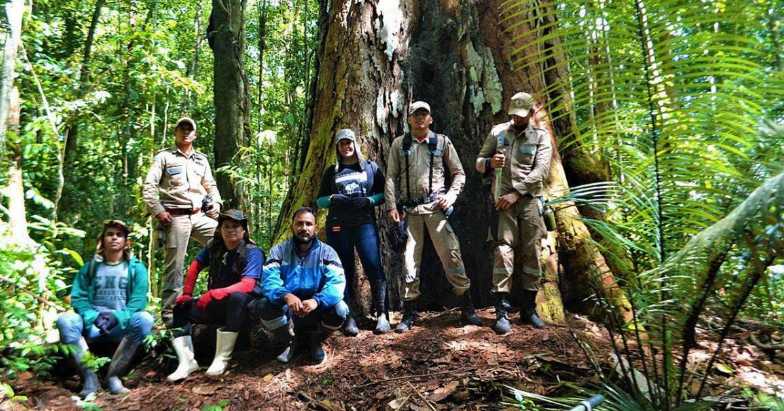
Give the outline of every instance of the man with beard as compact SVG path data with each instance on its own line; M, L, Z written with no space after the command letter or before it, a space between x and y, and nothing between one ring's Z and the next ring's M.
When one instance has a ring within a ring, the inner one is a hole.
M164 324L168 327L172 326L174 304L182 294L183 280L183 266L189 240L192 236L203 245L212 238L217 226L216 218L218 217L222 203L221 197L211 171L208 158L194 149L193 142L197 138L195 121L184 116L176 122L174 134L175 146L159 151L155 157L145 180L143 188L143 199L151 214L156 217L159 230L165 230L165 237L161 238L164 249L163 289L161 295L161 313Z
M342 326L348 314L348 307L343 298L346 282L343 268L335 250L318 240L315 235L317 229L315 211L304 206L294 213L291 226L292 238L273 247L263 269L261 286L264 297L251 303L250 310L260 317L262 324L286 347L276 359L284 364L291 361L302 339L307 339L311 358L319 363L326 359L322 344L330 334Z
M417 300L420 295L419 287L420 283L419 274L426 231L427 232L441 261L454 294L462 297L461 310L461 323L478 326L482 324L473 307L470 290L470 280L466 274L457 237L447 219L457 198L465 183L465 174L455 149L448 137L432 132L429 128L433 121L429 105L421 100L410 105L408 121L411 131L395 139L390 146L385 191L385 199L390 219L396 223L407 218L408 237L404 254L404 279L403 286L404 316L394 331L401 333L408 331L417 319ZM451 175L452 180L450 186L446 186L446 173ZM398 212L398 206L405 207L406 213Z
M510 324L507 315L509 308L508 295L512 288L515 248L520 246L522 258L523 304L520 316L522 322L543 329L545 325L536 313L536 299L541 273L541 250L540 241L546 232L542 215L544 203L544 182L548 175L552 156L552 147L549 134L545 129L534 127L530 121L535 113L533 97L526 93L517 93L512 97L508 113L511 117L511 121L494 126L485 141L476 161L476 170L489 177L496 170L500 170L500 178L493 181L493 191L500 194L495 200L494 222L489 233L496 241L494 260L492 291L495 295L497 319L494 328L498 334L509 333Z

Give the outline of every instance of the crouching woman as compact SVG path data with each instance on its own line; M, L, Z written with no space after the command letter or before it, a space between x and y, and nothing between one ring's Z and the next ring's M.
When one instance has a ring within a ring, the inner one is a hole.
M191 329L193 324L210 324L223 326L217 330L215 355L213 361L206 374L210 376L222 375L225 371L239 332L247 317L247 304L252 298L251 294L260 277L265 258L263 252L249 237L247 219L241 211L232 209L220 214L215 236L197 256L190 266L187 272L182 296L177 299L174 311L174 327L180 329L173 343L179 362L178 369L166 378L172 382L182 380L200 367L194 357L194 351L191 335ZM205 267L209 267L209 275L207 283L207 292L198 298L192 298L198 275Z

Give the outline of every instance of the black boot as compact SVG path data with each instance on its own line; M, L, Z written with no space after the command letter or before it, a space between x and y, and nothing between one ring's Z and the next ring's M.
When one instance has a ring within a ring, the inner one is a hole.
M395 333L402 333L406 332L412 328L418 317L417 310L417 300L412 300L410 301L404 301L404 314L402 319L395 329Z
M127 337L123 337L113 356L112 360L107 373L106 386L112 394L122 394L130 392L124 387L120 378L127 372L128 367L141 345L142 344Z
M521 322L524 324L530 324L537 328L542 329L546 328L546 324L539 318L536 312L536 301L537 291L526 290L524 291L523 306L520 314Z
M507 298L509 294L500 292L496 294L496 322L493 328L498 334L503 335L508 333L510 329L510 324L508 316L508 312L510 308Z
M326 357L326 353L323 349L323 344L324 342L334 330L330 329L319 323L315 330L311 331L308 337L308 341L311 359L318 363L320 363L324 361Z
M275 358L282 363L289 363L292 359L298 347L298 342L295 335L293 323L290 319L287 325L278 328L272 331L272 333L276 339L276 345L281 348L284 350Z
M77 342L77 348L70 353L70 359L72 363L76 368L83 382L83 388L78 395L82 398L85 398L89 395L96 392L99 387L99 383L97 375L91 370L81 361L88 348L85 339L81 338L79 342Z
M386 295L386 282L377 282L376 286L373 290L373 304L376 310L377 316L377 323L373 333L379 335L388 333L391 329L385 303Z
M467 325L482 326L483 324L481 319L477 315L474 309L471 296L470 290L467 290L462 296L461 310L461 314L460 318L462 324Z
M345 336L353 337L358 335L359 331L357 324L350 312L343 326L343 332Z

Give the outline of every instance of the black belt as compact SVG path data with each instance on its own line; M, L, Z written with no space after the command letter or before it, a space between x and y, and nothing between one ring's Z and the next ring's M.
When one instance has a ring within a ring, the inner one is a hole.
M435 201L435 195L425 195L416 197L407 200L401 203L407 207L415 207L420 205L427 204L431 203Z
M184 209L179 208L177 209L165 209L169 214L174 215L191 215L199 213L201 210L201 208L198 208L194 209L190 208Z

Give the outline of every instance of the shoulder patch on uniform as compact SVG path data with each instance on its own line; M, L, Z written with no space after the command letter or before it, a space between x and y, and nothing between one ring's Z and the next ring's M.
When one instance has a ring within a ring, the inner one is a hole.
M509 128L510 122L506 122L508 123L503 123L493 126L491 130L491 134L496 135L496 136L501 133L506 131Z

